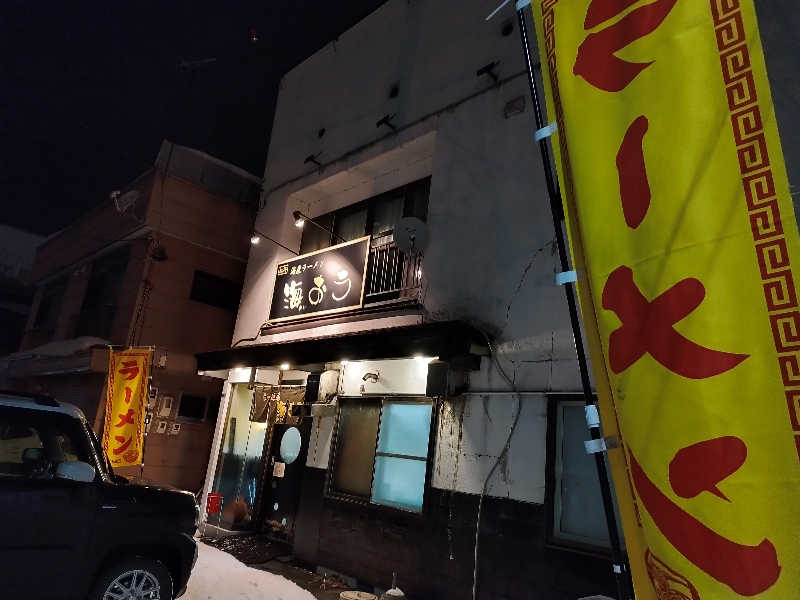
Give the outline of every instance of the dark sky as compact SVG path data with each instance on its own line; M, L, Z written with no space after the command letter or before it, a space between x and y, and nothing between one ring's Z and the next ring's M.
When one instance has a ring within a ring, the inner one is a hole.
M47 235L59 229L151 166L163 137L202 150L262 176L280 75L383 4L381 0L349 0L342 2L299 0L157 1L111 2L2 0L0 16L0 221ZM215 63L192 70L179 69L180 61L198 61L216 57ZM250 42L250 29L256 29L259 42Z

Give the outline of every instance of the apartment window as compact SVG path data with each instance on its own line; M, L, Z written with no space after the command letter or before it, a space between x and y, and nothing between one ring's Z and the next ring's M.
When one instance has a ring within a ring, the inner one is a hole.
M197 420L203 420L206 413L207 398L203 397L184 393L181 396L177 415L179 418L183 418Z
M91 267L91 272L82 304L75 332L76 336L88 335L104 338L109 338L111 333L116 310L119 303L121 290L130 257L130 246L126 245L95 260Z
M426 477L432 409L432 404L428 399L394 398L340 398L335 443L329 470L328 496L380 505L417 513L422 512Z
M58 319L64 295L66 291L67 281L66 277L49 284L44 288L34 323L34 328L45 328L54 326Z
M594 456L585 452L584 443L589 437L582 400L551 396L548 422L550 442L548 466L548 476L552 493L550 501L552 519L550 537L553 543L580 548L607 550L610 546L599 481ZM619 515L617 510L617 522L619 527Z
M189 299L234 312L238 309L242 288L242 283L226 279L200 270L195 270Z
M314 221L333 231L336 235L348 241L367 235L378 237L392 233L398 221L404 217L416 217L426 221L431 178L427 177L336 211L315 217ZM339 242L329 233L309 223L303 230L300 252L302 254L325 248Z

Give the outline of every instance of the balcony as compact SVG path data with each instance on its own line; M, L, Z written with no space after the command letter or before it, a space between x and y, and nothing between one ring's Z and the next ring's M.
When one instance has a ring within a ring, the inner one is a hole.
M392 235L374 239L369 254L365 287L364 304L393 303L419 303L421 299L421 289L423 258L422 254L418 253L411 254L400 250L394 242Z

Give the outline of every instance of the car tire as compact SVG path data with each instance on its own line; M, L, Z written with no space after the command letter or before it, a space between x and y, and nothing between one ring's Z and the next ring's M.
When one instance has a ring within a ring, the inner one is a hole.
M138 557L134 557L117 563L103 571L97 579L88 600L107 600L114 597L108 593L116 589L117 598L123 592L134 587L133 580L135 576L136 585L141 587L144 582L144 587L141 591L141 596L133 596L145 600L173 600L173 587L172 578L168 570L160 561Z

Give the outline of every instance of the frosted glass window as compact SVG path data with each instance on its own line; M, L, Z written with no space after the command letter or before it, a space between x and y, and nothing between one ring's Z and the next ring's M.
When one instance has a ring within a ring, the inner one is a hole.
M385 401L383 405L372 487L372 502L417 512L422 511L432 409L431 404Z
M378 446L378 452L413 456L427 458L431 419L431 404L426 404L395 402L386 402L383 407Z
M554 536L560 539L602 547L609 547L610 543L594 456L586 453L583 442L589 437L584 414L584 403L577 401L563 401L558 404L557 440L555 469ZM619 517L617 510L617 524Z
M335 450L332 460L332 477L329 483L329 492L352 499L414 512L422 512L425 486L433 404L425 399L369 398L340 398Z
M426 461L386 456L376 456L373 484L372 502L415 512L421 512L423 503L426 468Z

